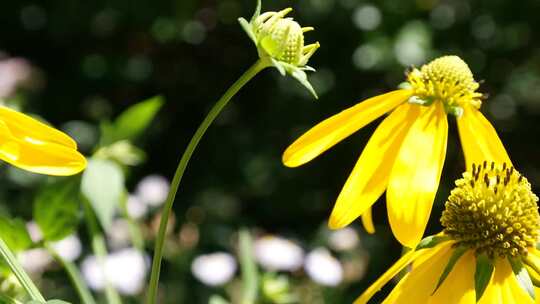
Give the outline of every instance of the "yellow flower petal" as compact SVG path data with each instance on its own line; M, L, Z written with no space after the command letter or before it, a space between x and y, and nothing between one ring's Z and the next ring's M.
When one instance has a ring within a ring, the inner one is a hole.
M14 137L34 143L35 142L47 142L59 144L74 149L78 148L76 142L66 134L39 121L19 112L15 111L3 106L0 106L0 120L3 121Z
M310 129L287 148L283 155L282 159L284 164L289 167L296 167L308 162L316 157L337 143L392 109L407 100L412 94L410 90L398 90L389 93L370 98L327 119Z
M510 304L514 303L519 304L534 304L533 300L520 285L515 276L509 263L506 259L499 259L496 260L494 273L483 295L478 303L481 304Z
M372 218L372 210L370 206L363 214L362 213L361 219L365 230L370 234L371 234L375 233L375 229Z
M393 233L400 243L413 249L421 239L428 221L432 206L439 183L446 152L448 125L445 112L441 103L437 102L431 106L422 108L422 113L414 123L406 136L393 166L387 191L387 201L389 220Z
M384 301L383 303L390 303L395 304L402 303L406 304L413 303L428 303L428 299L435 289L437 283L453 251L450 242L446 242L433 249L427 249L422 263L416 263L412 270L403 277Z
M476 261L473 251L468 251L459 259L443 283L430 298L428 303L433 304L472 304L476 302L474 283L474 272Z
M22 169L36 173L51 175L58 175L60 176L71 175L81 172L86 166L86 159L76 150L67 146L55 143L38 141L34 142L24 137L20 138L14 136L3 121L0 121L0 159ZM22 132L17 135L23 136Z
M493 161L497 163L501 163L505 162L511 166L511 161L495 129L480 111L470 106L464 108L464 114L457 119L457 123L460 137L466 161L467 169L471 169L473 163L482 163L484 160L489 162Z
M420 106L405 103L394 110L378 127L368 142L338 197L334 208L330 217L329 227L333 229L342 228L350 223L363 213L382 195L388 184L388 179L397 154L404 139L411 126L417 118L420 112Z
M387 283L406 267L411 263L417 259L421 258L427 261L432 257L439 254L441 252L445 253L449 251L452 244L452 242L445 242L432 248L415 251L410 251L404 255L393 265L376 281L367 289L364 292L360 297L355 300L354 304L363 304L367 303L372 296L377 292Z

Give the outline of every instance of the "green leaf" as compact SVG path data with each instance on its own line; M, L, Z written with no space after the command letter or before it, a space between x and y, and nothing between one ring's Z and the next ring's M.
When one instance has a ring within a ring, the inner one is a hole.
M0 236L11 250L15 252L24 250L28 248L32 245L32 241L29 235L24 222L20 219L11 219L0 215Z
M476 301L478 301L482 296L491 278L494 269L494 265L492 260L485 254L482 254L476 257L475 283Z
M429 248L435 247L437 245L445 241L449 240L448 236L444 236L432 235L422 239L415 249L415 250L419 250Z
M124 191L124 175L119 165L113 161L104 159L92 158L88 163L88 165L82 176L81 190L86 199L89 201L101 224L105 229L110 227L116 208L118 207Z
M461 246L456 248L455 247L454 251L440 277L436 287L433 292L432 294L434 294L444 281L450 273L461 256L466 252L467 248Z
M510 263L513 271L517 278L519 283L524 290L534 299L535 299L535 294L533 284L531 279L527 270L520 259L516 259L508 258L508 260Z
M101 144L102 146L107 145L120 140L133 140L142 133L153 119L163 104L164 102L162 96L156 96L136 104L130 107L118 116L114 123L103 123L101 126L102 135Z
M34 201L33 217L40 228L46 241L57 241L62 239L73 233L76 229L79 221L79 201L78 180L68 178L45 186L37 195Z

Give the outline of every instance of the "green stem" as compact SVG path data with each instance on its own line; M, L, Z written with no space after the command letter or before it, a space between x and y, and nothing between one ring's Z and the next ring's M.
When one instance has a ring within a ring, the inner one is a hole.
M64 268L76 290L80 298L82 304L97 304L86 284L82 278L81 274L75 265L75 264L61 257L58 253L50 244L46 243L45 247L57 262Z
M8 247L4 240L0 238L0 254L7 264L22 286L26 291L32 300L40 301L41 302L45 302L45 299L27 274L22 267L15 256Z
M108 279L105 274L105 259L108 253L107 252L105 240L97 222L95 215L91 207L87 201L84 201L84 210L86 222L90 233L91 240L93 252L94 253L101 268L105 282L105 295L108 304L120 304L122 303L120 295L118 293L110 283Z
M250 80L263 69L269 66L267 61L259 60L247 70L225 93L216 103L209 112L193 136L182 156L177 168L171 184L167 199L162 212L159 230L155 245L150 282L147 297L147 304L154 304L156 303L159 278L167 225L178 188L187 165L195 149L208 128L217 116L227 104L234 95Z
M254 304L257 298L258 288L258 278L257 267L253 255L253 243L252 238L249 231L245 229L241 229L239 236L240 260L242 278L242 282L243 286L242 291L241 304Z

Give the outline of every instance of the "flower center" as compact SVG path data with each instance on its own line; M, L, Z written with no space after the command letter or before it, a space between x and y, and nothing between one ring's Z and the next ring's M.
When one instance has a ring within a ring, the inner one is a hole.
M418 69L415 68L407 74L408 81L411 85L415 96L423 100L432 101L442 101L447 108L454 107L462 107L466 104L471 104L479 109L481 102L482 94L475 91L480 87L474 79L473 75L467 64L463 60L456 56L444 56L434 60Z
M538 239L540 226L540 217L537 205L538 197L531 191L531 187L528 181L512 167L507 167L505 163L501 166L485 162L481 165L473 166L472 172L465 172L462 178L456 181L456 187L451 193L445 205L445 210L442 215L441 222L444 227L444 233L454 239L458 244L475 250L477 254L486 253L491 257L507 257L526 256L528 248L536 245Z

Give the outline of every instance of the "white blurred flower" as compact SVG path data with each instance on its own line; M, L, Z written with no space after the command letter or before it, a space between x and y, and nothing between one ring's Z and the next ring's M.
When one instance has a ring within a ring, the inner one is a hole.
M36 222L32 221L26 223L26 227L32 241L36 243L42 240L43 239L43 235L41 230L39 226Z
M334 257L330 253L326 248L317 248L307 255L304 267L306 272L312 280L322 285L329 286L337 286L343 279L343 268L340 262Z
M347 227L342 229L330 232L329 239L329 243L331 247L335 250L340 251L344 251L351 250L358 246L359 242L359 237L356 231L353 228Z
M31 74L31 67L29 63L24 59L20 58L7 58L9 59L0 60L0 98L4 98L8 97L14 93L18 85L22 82L28 80Z
M150 175L145 177L137 184L136 189L136 194L141 201L147 205L155 207L159 206L164 203L167 197L169 189L169 181L162 176L158 175Z
M64 259L72 262L80 256L82 251L82 247L81 242L78 236L73 234L59 241L52 243L52 246L58 254Z
M118 249L128 247L131 243L131 237L129 225L129 221L122 219L114 219L110 226L106 231L107 239L110 246L114 249Z
M39 248L35 248L18 253L18 258L23 268L27 271L31 273L40 273L44 271L53 261L52 257L47 250Z
M138 196L130 194L128 197L127 202L127 211L130 217L134 218L135 219L140 219L144 217L148 212L148 206L144 203L141 200Z
M201 255L194 259L191 265L191 270L194 276L200 281L206 285L211 286L220 286L230 281L233 277L236 271L237 265L233 256L227 253L221 252L216 252L216 253Z
M140 293L144 287L146 275L148 270L148 266L147 259L143 256L141 252L132 248L118 251L107 256L104 262L104 269L102 270L96 256L90 256L84 259L81 266L81 270L84 278L90 287L95 290L102 290L105 285L105 276L111 285L121 293L127 295L136 295Z
M256 240L254 245L255 257L258 262L266 269L272 271L294 271L300 268L303 263L304 253L301 247L295 243L287 239L275 236L265 236Z

